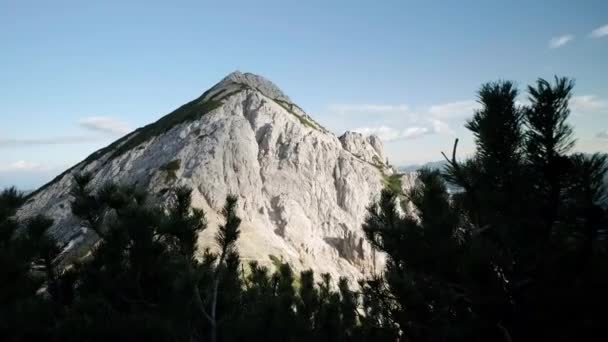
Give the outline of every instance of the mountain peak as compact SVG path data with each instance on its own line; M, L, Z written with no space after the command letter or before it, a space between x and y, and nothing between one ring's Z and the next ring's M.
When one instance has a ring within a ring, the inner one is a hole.
M319 273L331 273L335 280L342 276L355 280L381 266L383 259L365 242L362 227L366 207L379 196L391 171L386 165L380 141L349 132L339 139L316 122L293 102L275 85L264 77L249 73L233 72L199 97L183 105L172 112L100 149L44 186L32 193L20 212L21 217L32 217L40 213L50 216L56 222L49 232L62 244L62 260L73 260L94 246L98 238L92 230L83 228L70 211L71 195L75 175L88 174L93 177L90 183L92 191L99 191L104 184L125 184L158 195L150 199L164 205L171 200L166 192L181 185L192 189L193 206L205 210L210 227L216 227L222 222L221 213L227 194L236 194L239 199L239 214L243 222L239 251L245 260L257 260L261 265L272 266L275 255L299 270L312 268ZM212 247L214 230L210 229L200 235L201 248Z
M243 73L237 70L227 75L211 89L218 90L227 88L234 84L243 85L257 90L266 96L275 100L279 100L292 103L289 97L282 92L280 88L275 85L274 83L262 76L247 72Z

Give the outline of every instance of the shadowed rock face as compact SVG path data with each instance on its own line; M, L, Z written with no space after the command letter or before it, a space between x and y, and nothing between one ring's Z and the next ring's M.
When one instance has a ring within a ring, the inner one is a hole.
M382 257L374 254L364 237L361 227L368 205L378 197L383 186L382 176L393 172L384 163L385 159L379 139L348 132L339 139L317 123L268 80L253 74L236 72L229 75L203 95L156 122L128 135L117 142L97 152L33 194L20 213L21 217L42 213L56 219L51 231L64 245L66 257L83 250L83 246L96 240L93 232L83 230L70 212L69 195L73 174L90 171L94 176L93 185L99 186L105 183L136 184L156 194L173 186L186 185L193 189L193 204L206 210L209 227L200 237L200 245L213 247L213 234L220 219L219 213L228 194L236 194L239 199L239 214L243 219L239 249L245 262L254 259L263 264L272 265L269 255L278 256L299 270L310 268L319 273L328 271L333 277L344 276L354 280L382 265Z

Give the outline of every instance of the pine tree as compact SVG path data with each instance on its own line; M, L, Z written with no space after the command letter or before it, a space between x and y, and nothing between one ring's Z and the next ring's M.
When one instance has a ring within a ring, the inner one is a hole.
M315 285L314 274L312 270L300 272L300 280L299 297L297 303L297 309L296 313L298 335L305 339L309 340L313 338L313 332L315 328L314 320L319 304L319 296L318 291Z
M274 329L275 297L275 293L268 268L260 265L255 261L249 262L249 273L244 281L245 289L242 298L241 309L237 325L239 329L234 331L236 336L235 340L243 340L247 339L263 341L270 341L274 339L276 335Z
M333 341L339 339L341 333L340 308L340 298L338 293L332 291L332 283L331 276L326 273L321 275L321 280L318 284L319 290L319 306L315 321L316 338L315 339L323 341Z
M357 311L359 306L357 293L351 290L347 278L341 277L338 283L338 287L341 299L340 304L341 326L341 340L345 341L349 341L353 339L355 335L355 331L358 323L357 318Z
M393 321L397 323L405 336L414 340L429 340L433 336L442 336L449 339L456 339L467 327L469 317L467 305L470 295L462 285L464 276L457 264L462 258L463 252L459 240L459 218L450 201L444 184L438 171L422 170L419 174L418 185L407 195L416 209L416 215L402 217L397 210L398 196L388 191L383 192L379 203L370 207L368 216L363 228L369 240L374 246L387 254L388 259L384 276L389 293L382 294L379 290L382 280L375 280L367 286L375 290L377 295L383 295L381 305L395 307L389 313Z
M232 268L229 267L228 261L236 258L236 242L240 234L240 227L241 220L236 213L237 198L234 196L228 196L222 212L225 222L219 228L216 234L215 239L220 251L211 276L211 286L201 285L195 287L195 292L194 297L199 306L199 310L207 320L210 326L210 341L215 342L218 338L217 333L219 324L218 309L218 302L220 295L220 286L227 274L237 272L233 264Z
M488 329L494 323L507 340L514 339L526 340L545 339L564 340L574 338L583 321L565 318L568 312L587 312L593 301L585 295L591 293L598 299L606 298L586 285L598 283L579 270L587 269L604 258L590 246L603 244L593 238L601 229L606 212L599 204L604 192L602 181L606 171L605 158L595 156L567 155L574 144L573 131L567 121L569 114L568 104L574 83L566 78L555 77L554 84L539 78L535 86L528 87L530 105L521 109L521 121L515 109L515 91L495 92L501 100L491 102L486 90L509 89L512 85L502 87L484 86L480 92L481 109L467 125L476 137L477 151L471 160L461 163L455 160L455 148L447 173L447 180L461 187L464 191L454 196L454 205L464 208L464 221L469 227L468 252L465 264L473 277L467 285L475 295L472 302L477 312L486 318ZM595 279L605 279L605 272L597 271ZM482 135L484 125L492 128ZM560 327L559 333L554 330L555 325ZM493 107L490 103L504 103Z

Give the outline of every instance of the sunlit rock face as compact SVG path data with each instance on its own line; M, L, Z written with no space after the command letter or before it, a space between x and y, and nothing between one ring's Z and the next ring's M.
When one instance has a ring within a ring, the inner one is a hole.
M256 260L262 264L272 265L270 255L289 263L297 270L312 268L317 273L329 273L335 278L343 276L353 280L369 274L382 265L384 259L375 253L365 239L361 227L366 214L366 207L378 197L383 187L382 178L394 172L386 164L380 139L349 132L338 138L318 124L271 82L254 74L236 72L229 75L197 99L183 106L152 124L137 130L91 156L34 193L19 214L24 217L40 213L50 216L56 221L50 232L64 245L66 256L97 239L94 233L83 229L71 214L69 192L74 174L88 172L94 175L92 183L96 188L105 183L134 184L149 190L151 194L161 194L171 187L185 185L193 189L194 206L205 209L210 227L200 236L200 246L214 248L213 233L221 219L219 213L228 194L235 194L239 198L238 211L243 220L239 248L243 261ZM155 200L163 201L162 195Z

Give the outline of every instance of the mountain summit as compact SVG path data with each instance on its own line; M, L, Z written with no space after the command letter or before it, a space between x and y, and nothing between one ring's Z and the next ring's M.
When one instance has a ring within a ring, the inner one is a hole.
M226 76L226 77L212 88L212 90L217 90L229 88L232 84L241 85L245 85L253 89L256 89L266 96L272 99L291 103L291 101L275 84L263 77L252 73L242 73L239 71L235 71Z
M365 240L361 227L368 204L378 196L392 170L386 163L381 142L377 137L348 132L338 138L318 124L275 85L263 77L248 73L233 72L199 97L152 123L140 128L93 154L32 194L20 213L23 218L42 213L56 220L51 232L63 245L63 258L79 256L97 240L95 233L82 227L70 212L70 191L74 175L85 172L93 175L92 185L98 187L109 182L128 185L136 185L152 193L162 194L172 187L184 185L193 189L193 205L205 210L210 226L199 238L200 245L212 247L214 228L221 218L220 212L226 195L233 194L239 198L238 213L243 219L239 250L244 260L256 260L260 263L272 266L273 260L282 259L297 269L311 268L317 272L356 279L371 272L382 262Z

